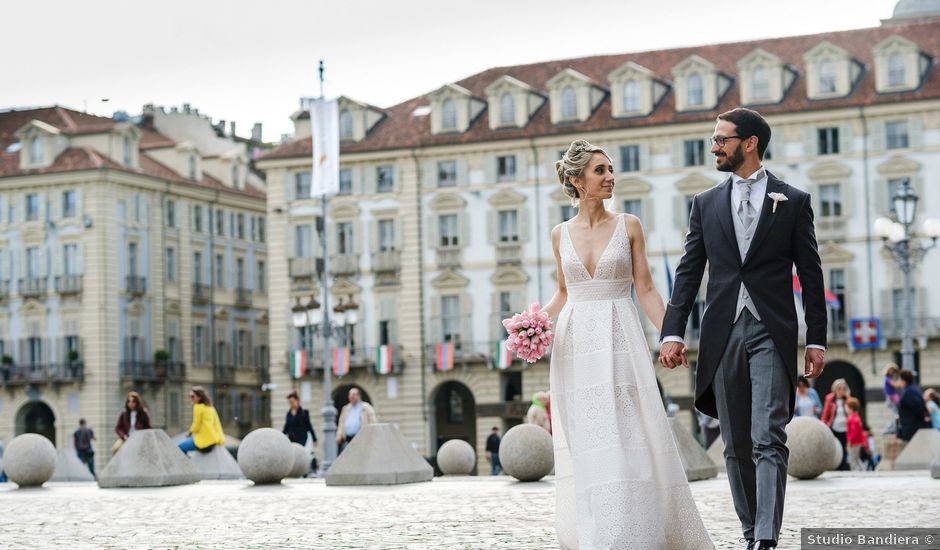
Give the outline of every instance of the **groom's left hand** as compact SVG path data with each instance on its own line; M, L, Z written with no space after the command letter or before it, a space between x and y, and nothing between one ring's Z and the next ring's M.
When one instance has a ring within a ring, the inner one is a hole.
M804 373L805 377L810 379L819 377L818 376L822 373L825 362L825 351L817 348L806 348L805 353L805 362Z

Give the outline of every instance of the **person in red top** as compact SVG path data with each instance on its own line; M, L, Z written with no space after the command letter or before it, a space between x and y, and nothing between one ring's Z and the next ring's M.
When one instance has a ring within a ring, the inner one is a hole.
M859 412L860 404L857 398L850 397L846 400L845 407L845 411L847 418L846 441L849 458L848 462L852 470L866 470L861 461L861 450L867 443L867 439L864 432L861 419Z

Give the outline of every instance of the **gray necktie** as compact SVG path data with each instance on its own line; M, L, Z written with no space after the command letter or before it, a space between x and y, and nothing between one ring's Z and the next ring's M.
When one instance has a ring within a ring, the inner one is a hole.
M742 186L740 189L740 202L737 211L739 217L745 229L749 228L756 216L756 212L750 201L751 186L763 177L764 172L760 170L753 178L740 180L738 184Z

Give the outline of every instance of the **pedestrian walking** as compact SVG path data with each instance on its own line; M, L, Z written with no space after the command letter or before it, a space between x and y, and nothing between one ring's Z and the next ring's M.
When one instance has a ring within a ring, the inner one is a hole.
M940 430L940 394L935 389L931 388L926 390L925 391L923 396L927 407L932 428Z
M860 403L858 399L850 396L846 401L845 406L847 418L846 440L848 453L848 462L851 470L856 471L861 471L866 469L861 460L862 448L867 445L867 438L864 433L861 418L859 414Z
M337 427L337 432L336 441L339 448L337 453L341 453L345 448L361 430L364 425L377 423L377 417L374 408L369 404L362 401L360 389L354 387L350 389L348 394L349 402L342 408Z
M899 383L900 397L898 410L899 422L898 438L904 442L909 442L919 429L931 427L928 410L923 397L923 393L915 383L913 371L902 369L899 373Z
M822 405L818 393L810 385L807 379L803 376L799 376L797 382L794 416L809 416L819 418L822 411Z
M501 440L498 427L494 426L486 441L485 449L487 458L491 464L491 475L495 476L500 474L502 470L499 455L499 448Z
M85 419L81 418L79 422L79 428L73 433L73 445L79 458L89 469L93 477L97 478L94 463L94 450L92 442L96 440L93 430L88 426Z
M843 457L841 463L836 470L848 470L849 468L846 458L846 440L847 418L845 411L845 400L852 395L845 379L839 378L833 382L830 393L826 397L821 420L828 426L839 441L842 447Z
M310 419L309 411L301 407L298 395L296 391L291 391L287 397L289 405L289 409L286 414L285 423L283 429L283 433L288 436L291 442L306 447L308 439L308 433L312 438L312 446L315 448L317 444L317 440L315 432ZM315 454L311 462L311 471L315 473L318 469Z

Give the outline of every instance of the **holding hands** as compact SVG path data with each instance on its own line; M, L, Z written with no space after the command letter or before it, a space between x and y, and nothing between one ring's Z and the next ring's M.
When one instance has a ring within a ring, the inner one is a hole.
M662 366L668 369L672 369L680 365L688 368L689 366L686 355L688 347L680 342L671 341L662 343L659 357L659 361Z

